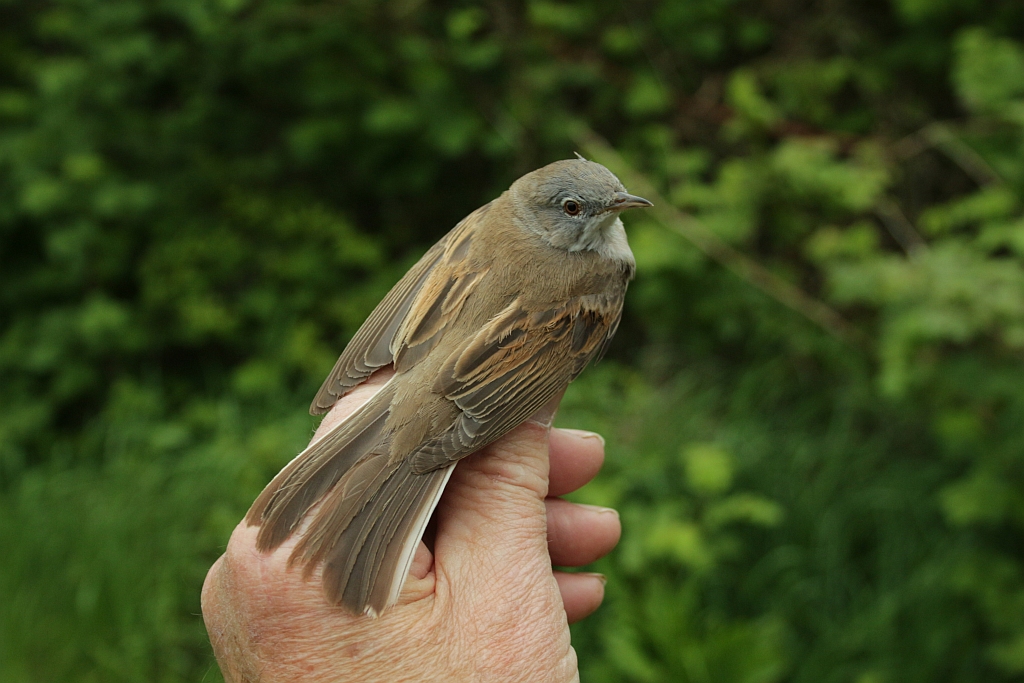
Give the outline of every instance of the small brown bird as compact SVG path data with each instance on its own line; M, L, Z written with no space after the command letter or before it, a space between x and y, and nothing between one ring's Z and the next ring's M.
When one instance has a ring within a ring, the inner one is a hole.
M602 356L618 326L627 286L636 268L619 215L626 208L651 206L651 202L630 194L606 167L580 158L552 163L522 177L498 198L473 212L432 247L390 291L350 341L310 406L312 414L327 412L338 399L378 369L393 364L396 373L367 403L301 453L272 480L247 512L247 524L260 526L256 545L262 552L276 548L293 533L314 504L321 503L289 560L304 565L307 577L323 562L322 584L328 600L358 614L377 615L397 600L419 541L457 461L505 435L553 399L595 358Z

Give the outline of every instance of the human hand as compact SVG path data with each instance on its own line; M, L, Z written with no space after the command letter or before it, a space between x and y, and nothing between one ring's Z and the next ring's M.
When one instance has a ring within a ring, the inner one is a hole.
M555 497L576 490L595 476L603 460L603 443L598 435L549 427L550 412L526 423L457 466L434 516L437 523L433 551L421 542L398 603L376 619L351 614L324 601L318 574L305 582L301 567L288 568L288 558L301 531L271 553L261 554L254 548L258 528L238 524L224 554L211 568L202 589L202 610L214 651L226 680L235 683L382 681L577 681L577 659L569 641L568 624L592 613L603 600L604 580L597 574L553 572L552 566L581 566L602 557L616 545L621 529L618 516L613 510L573 504ZM391 371L380 371L339 401L322 422L314 439L359 407L387 380Z

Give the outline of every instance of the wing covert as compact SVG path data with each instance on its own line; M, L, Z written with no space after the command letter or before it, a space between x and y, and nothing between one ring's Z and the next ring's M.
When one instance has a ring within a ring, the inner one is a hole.
M432 328L432 332L413 339L416 351L420 356L426 353L438 339L444 324L465 298L477 274L465 272L465 257L470 247L473 228L483 218L491 205L487 204L474 211L427 251L381 301L351 339L316 395L310 407L311 414L321 414L330 409L338 399L378 369L395 362L404 345L398 342L409 336L408 332ZM437 297L441 297L432 306L426 297Z
M556 308L542 311L526 311L516 300L460 350L450 357L435 380L434 390L452 400L462 411L452 428L422 447L412 460L414 471L425 472L441 467L499 438L539 410L580 373L591 359L603 351L621 316L622 294L597 294L577 297Z

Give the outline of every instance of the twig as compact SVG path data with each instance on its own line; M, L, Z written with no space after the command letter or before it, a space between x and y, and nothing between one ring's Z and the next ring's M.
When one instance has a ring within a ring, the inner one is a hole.
M898 155L903 159L907 159L929 148L935 148L944 153L980 186L1000 185L1004 182L1002 178L981 155L957 136L949 124L941 122L934 122L900 140L894 147Z
M680 211L658 194L654 186L642 173L633 168L602 138L588 128L583 127L574 133L574 140L590 157L611 168L631 190L651 200L655 206L649 210L667 228L687 239L708 256L769 296L812 321L827 332L851 344L860 346L865 342L864 335L832 308L779 277L725 242L697 219Z
M928 249L928 245L905 215L897 202L890 198L884 197L876 205L874 211L890 234L905 252L908 256L912 257Z

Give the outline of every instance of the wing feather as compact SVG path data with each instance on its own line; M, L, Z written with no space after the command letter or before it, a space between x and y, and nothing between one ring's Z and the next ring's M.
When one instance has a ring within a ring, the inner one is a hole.
M470 214L429 250L386 295L355 334L326 378L310 406L311 414L320 414L329 410L338 399L378 369L394 362L401 349L415 347L415 357L410 357L407 362L413 362L426 354L438 339L445 324L457 311L479 273L464 272L465 257L470 247L474 224L483 219L491 204L487 204ZM397 343L412 330L419 335L408 344ZM424 306L423 301L432 301L436 305Z
M414 472L423 473L442 467L499 438L541 408L578 375L590 360L603 350L621 314L624 290L618 294L585 295L571 299L563 305L544 311L526 311L519 300L514 301L461 350L450 357L435 380L434 390L452 400L462 411L452 428L421 447L411 460Z

